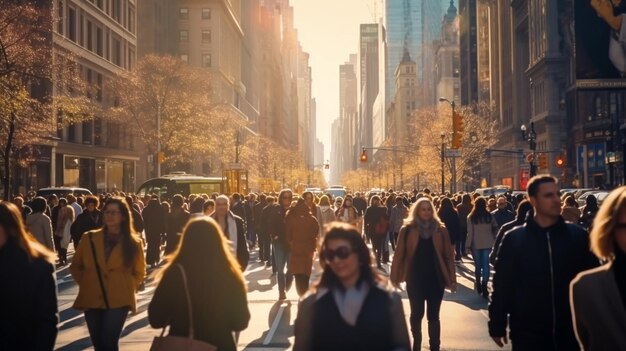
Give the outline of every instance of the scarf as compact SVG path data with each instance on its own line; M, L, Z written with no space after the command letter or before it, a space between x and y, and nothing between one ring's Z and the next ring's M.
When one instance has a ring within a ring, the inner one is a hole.
M419 235L421 239L431 239L437 227L435 220L423 221L420 219L415 219L415 225L418 231Z

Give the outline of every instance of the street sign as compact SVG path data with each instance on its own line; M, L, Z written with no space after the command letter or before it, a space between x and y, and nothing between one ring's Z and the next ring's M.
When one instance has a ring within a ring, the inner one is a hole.
M228 169L243 169L242 165L240 164L242 163L229 163L228 165Z
M446 149L445 152L445 157L461 157L461 150L459 149Z

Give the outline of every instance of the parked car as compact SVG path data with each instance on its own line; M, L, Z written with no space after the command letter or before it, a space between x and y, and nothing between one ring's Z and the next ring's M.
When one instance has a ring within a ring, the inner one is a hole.
M92 195L91 191L85 188L73 187L49 187L45 188L41 188L36 192L36 196L41 196L48 199L50 195L54 194L60 197L67 197L68 194L72 194L77 196L81 195L85 196L88 195Z

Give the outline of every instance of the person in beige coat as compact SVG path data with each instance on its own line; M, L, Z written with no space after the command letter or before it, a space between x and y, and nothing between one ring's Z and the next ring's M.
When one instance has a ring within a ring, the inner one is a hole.
M51 220L45 213L47 206L47 201L42 197L37 197L32 201L31 208L33 212L27 216L25 224L26 224L28 230L37 240L39 242L52 251L55 251L52 229Z
M390 273L390 282L396 286L405 281L411 308L410 323L414 341L413 350L421 350L422 337L421 323L425 310L423 306L427 305L426 311L428 323L429 344L431 350L439 350L441 329L439 315L445 288L456 292L456 278L454 260L454 255L447 230L435 212L433 204L429 198L421 198L410 208L409 215L400 231Z
M581 211L578 208L576 201L572 195L568 195L565 199L561 214L564 220L574 223L578 223L581 215Z
M489 211L487 207L487 203L484 197L478 197L475 201L473 208L467 219L467 230L466 251L471 251L475 265L475 290L485 298L489 297L487 287L490 275L489 256L492 249L498 229L498 225L496 219Z
M607 262L604 266L581 272L570 284L570 304L575 334L580 346L581 350L626 350L626 187L622 186L611 193L604 202L595 219L590 238L591 248L595 255Z

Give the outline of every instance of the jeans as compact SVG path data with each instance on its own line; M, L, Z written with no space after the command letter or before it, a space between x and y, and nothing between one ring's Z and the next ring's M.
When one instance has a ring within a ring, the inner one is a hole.
M386 237L386 235L382 235L374 233L371 234L372 245L375 253L377 265L380 266L382 262L383 258L383 248L385 243Z
M106 309L91 309L85 311L85 318L89 332L95 351L118 351L119 347L119 341L123 327L130 309L127 306L122 308Z
M424 288L419 288L407 281L407 292L409 299L411 311L410 318L410 325L414 340L413 350L421 350L422 339L421 324L425 311L425 302L426 304L426 312L428 324L428 329L430 350L439 350L440 346L440 336L441 332L440 323L440 309L444 292L444 288L436 289L432 287Z
M254 224L251 224L247 229L247 240L249 240L252 244L253 246L256 245L257 240L257 236L255 228L254 227L253 228Z
M271 241L268 235L259 233L258 235L259 247L259 259L263 261L270 261L271 245Z
M488 283L490 274L489 259L489 254L491 250L489 249L478 249L472 251L475 267L475 274L478 284L486 285ZM480 283L478 280L480 277Z
M279 293L285 293L286 286L288 281L292 281L293 277L290 272L288 263L290 258L290 253L289 249L286 244L280 243L273 243L273 249L275 261L275 266L277 273L277 278ZM285 274L285 267L287 268L287 272Z

